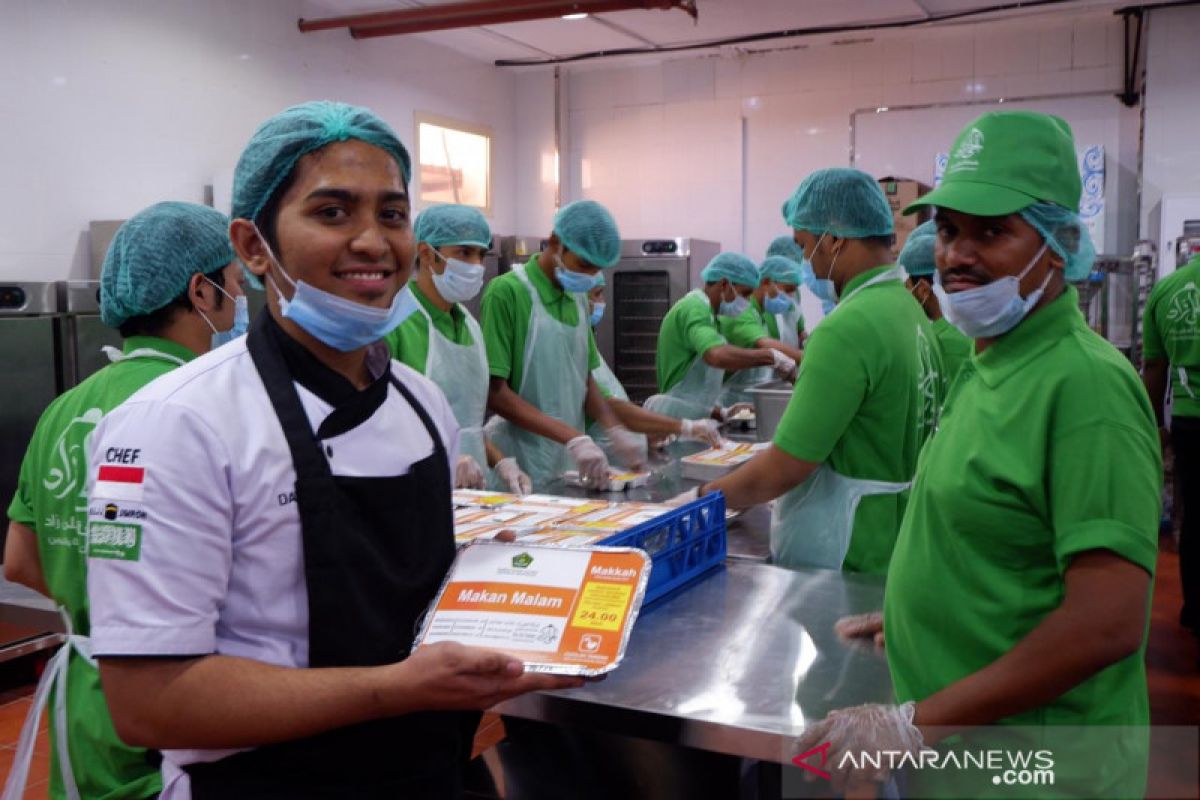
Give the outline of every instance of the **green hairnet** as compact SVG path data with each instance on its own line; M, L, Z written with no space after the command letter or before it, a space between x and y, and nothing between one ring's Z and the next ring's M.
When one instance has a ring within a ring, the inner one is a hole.
M616 264L620 256L620 235L616 224L610 213L599 203L589 200L580 200L564 206L554 217L553 229L565 247L593 266L606 269Z
M932 219L916 227L908 236L898 258L898 262L911 277L922 277L931 276L935 270L935 262L934 257L937 233L936 226Z
M781 236L775 238L768 247L766 253L767 257L774 256L781 256L789 259L793 261L797 264L802 264L805 260L802 248L795 241L793 237L789 235Z
M463 245L489 248L491 244L491 232L487 220L478 209L468 206L451 204L434 206L425 210L417 217L414 230L416 243L425 242L434 247L454 245Z
M800 265L791 259L781 256L768 256L762 263L760 267L760 278L769 278L774 281L781 283L798 285L802 282Z
M1050 248L1064 259L1064 278L1069 281L1083 280L1091 273L1095 256L1094 246L1089 233L1078 214L1062 206L1046 202L1038 202L1022 209L1017 213L1041 234Z
M837 167L819 170L809 175L785 203L782 210L785 221L794 229L839 237L859 239L870 237L891 235L894 230L892 213L881 188L871 176L857 169Z
M385 150L397 161L406 184L411 177L409 153L389 126L368 109L327 101L313 101L289 108L265 121L253 135L243 151L234 172L232 208L232 217L256 221L263 208L276 190L291 173L299 159L306 154L334 142L357 139Z
M712 259L706 267L701 271L701 278L706 283L718 282L723 279L728 279L732 284L753 287L757 287L761 280L759 271L753 261L743 254L735 252L722 252Z
M210 274L223 268L236 259L228 235L229 219L211 207L181 202L160 202L138 213L121 226L112 240L103 263L100 284L100 312L103 323L115 329L132 317L147 315L167 305L184 293L191 277L197 273Z

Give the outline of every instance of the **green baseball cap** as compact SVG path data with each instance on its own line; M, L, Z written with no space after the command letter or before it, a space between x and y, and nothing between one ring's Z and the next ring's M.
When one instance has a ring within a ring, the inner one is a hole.
M1016 212L1036 202L1050 202L1074 211L1078 210L1081 193L1081 183L1073 135L1069 124L1057 116L1025 111L986 112L964 128L955 141L940 185L905 208L902 213L910 214L928 205L979 216L1002 216Z

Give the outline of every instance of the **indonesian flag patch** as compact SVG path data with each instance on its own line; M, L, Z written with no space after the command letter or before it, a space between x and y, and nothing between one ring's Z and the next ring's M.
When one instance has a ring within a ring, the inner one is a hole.
M100 499L107 499L131 501L137 502L143 500L143 495L145 471L144 467L136 467L105 465L99 468L98 476L93 488L93 497Z

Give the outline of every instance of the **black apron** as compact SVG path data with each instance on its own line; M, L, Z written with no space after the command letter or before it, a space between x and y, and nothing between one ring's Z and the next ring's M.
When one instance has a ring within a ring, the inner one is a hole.
M418 623L445 576L455 554L449 463L440 433L416 398L391 374L389 380L417 414L434 443L434 454L414 464L406 476L359 478L333 476L319 440L315 437L277 343L273 341L262 317L248 336L247 346L286 436L296 473L295 494L302 530L309 615L309 667L358 667L391 664L408 656ZM462 794L462 777L479 717L478 713L424 712L350 726L299 740L265 746L209 763L186 765L195 800L342 798L448 798Z

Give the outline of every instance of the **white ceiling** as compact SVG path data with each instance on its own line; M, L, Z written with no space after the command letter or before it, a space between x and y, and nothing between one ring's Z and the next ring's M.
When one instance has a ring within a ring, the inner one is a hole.
M659 11L626 11L602 14L582 20L542 20L420 34L413 34L483 61L564 56L601 50L679 45L788 29L917 20L944 14L968 11L1000 4L1004 0L697 0L699 19L696 24L683 10ZM302 0L302 15L308 19L463 2L459 0ZM1070 10L1067 6L1090 9L1123 4L1116 0L1075 0L1048 8L1061 12ZM350 36L345 28L308 34L312 36Z

